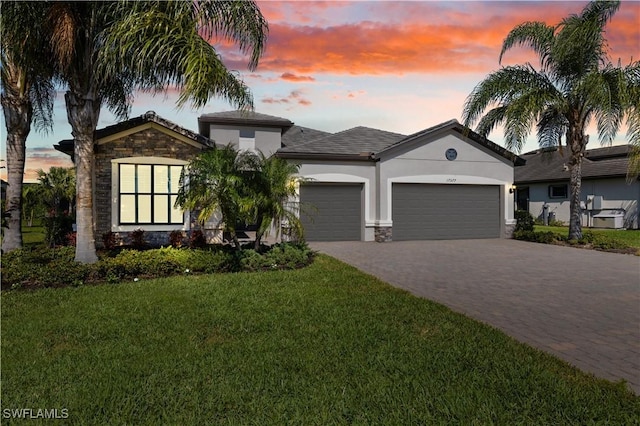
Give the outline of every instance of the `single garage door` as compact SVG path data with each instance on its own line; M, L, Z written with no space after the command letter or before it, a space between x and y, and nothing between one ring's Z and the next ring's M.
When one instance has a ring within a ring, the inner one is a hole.
M393 184L392 205L392 239L398 241L407 240L500 238L500 187L496 185L463 185L415 184Z
M303 211L301 215L301 220L305 230L305 240L310 241L356 241L361 240L362 217L361 211L362 184L303 184L300 189L300 199Z

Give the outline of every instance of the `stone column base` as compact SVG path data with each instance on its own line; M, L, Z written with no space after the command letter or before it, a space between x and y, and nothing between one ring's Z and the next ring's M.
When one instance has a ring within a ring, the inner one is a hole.
M513 234L515 229L516 224L511 224L509 225L505 225L504 228L504 238L510 239L513 238Z
M392 227L378 226L377 225L374 229L375 241L378 242L388 242L392 241Z

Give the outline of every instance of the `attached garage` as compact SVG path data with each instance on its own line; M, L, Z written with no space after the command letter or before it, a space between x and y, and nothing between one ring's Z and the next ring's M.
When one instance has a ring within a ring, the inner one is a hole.
M407 240L500 238L500 186L496 185L417 184L397 183L392 185L392 214L393 226L392 239L396 241Z
M303 211L301 218L305 231L305 240L310 241L359 241L362 237L362 198L363 184L329 184L313 183L300 186L300 199Z

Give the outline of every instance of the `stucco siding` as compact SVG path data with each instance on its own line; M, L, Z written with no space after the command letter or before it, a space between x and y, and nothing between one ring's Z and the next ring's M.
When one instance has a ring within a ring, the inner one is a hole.
M244 126L216 125L212 124L210 127L210 137L217 145L224 146L231 144L235 148L239 147L240 134L241 130L246 131L251 131L255 132L255 149L260 151L269 156L276 152L281 146L281 129Z
M513 166L491 154L487 153L485 148L471 143L453 135L446 135L439 139L430 141L410 151L405 152L396 157L381 161L378 166L379 204L377 208L379 221L387 225L391 225L393 221L392 214L392 196L391 192L393 183L417 183L483 185L500 185L502 196L505 200L501 213L501 220L506 224L511 224L513 220L513 194L508 193L508 188L513 184ZM446 149L454 148L457 153L457 158L451 162L445 156Z

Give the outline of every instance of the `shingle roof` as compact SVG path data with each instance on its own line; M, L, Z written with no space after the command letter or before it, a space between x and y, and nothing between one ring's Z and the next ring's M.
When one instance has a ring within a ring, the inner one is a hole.
M476 142L517 165L523 164L524 160L518 156L483 137L464 126L454 119L420 131L407 136L401 134L365 127L357 127L316 139L303 143L294 144L278 150L278 156L286 158L300 158L311 157L320 159L339 156L362 160L375 160L387 152L423 137L436 136L441 132L452 130Z
M403 138L404 135L396 133L360 126L343 131L325 136L314 140L285 147L278 150L278 155L284 157L295 157L298 155L306 156L304 155L354 156L356 157L378 152L390 145Z
M309 142L331 135L331 133L323 131L305 127L294 125L283 134L281 140L283 146L288 147L292 147Z
M273 127L281 128L283 132L292 127L294 123L287 119L270 115L249 111L238 110L234 111L227 111L203 114L198 119L199 132L205 136L209 136L209 128L208 124L234 124Z
M570 177L567 165L571 154L567 147L561 150L540 150L527 153L521 156L526 160L526 165L515 169L515 184L530 183L536 182L568 180ZM604 148L599 148L586 151L582 166L582 178L617 177L626 176L628 165L628 159L629 145L624 145Z
M158 116L154 111L149 111L144 114L119 123L96 130L94 134L94 139L97 140L131 129L150 122L155 123L186 137L200 143L205 146L210 147L214 147L214 142L204 136L182 127L177 124ZM55 149L73 157L74 147L74 139L66 139L53 146Z

